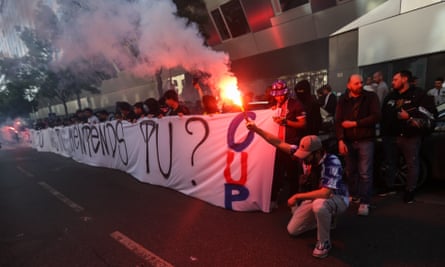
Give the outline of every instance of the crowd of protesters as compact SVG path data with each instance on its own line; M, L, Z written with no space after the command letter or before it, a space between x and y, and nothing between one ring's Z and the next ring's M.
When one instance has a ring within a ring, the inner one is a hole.
M52 112L47 118L41 119L37 119L34 123L33 128L37 130L50 127L65 126L82 123L89 123L93 124L107 121L118 120L123 120L134 123L138 122L141 118L161 118L165 116L179 116L195 114L204 114L208 115L231 112L238 112L242 109L229 102L219 103L217 99L214 95L203 95L201 100L193 105L187 105L180 99L176 89L167 90L159 99L151 97L143 101L132 103L121 101L116 102L114 110L101 109L94 112L90 107L78 110L74 114L67 116L57 116Z
M422 137L431 130L431 124L437 115L435 103L441 104L443 94L443 78L437 78L435 87L428 92L415 86L411 72L405 70L394 73L391 90L384 81L382 72L378 71L364 84L362 76L358 74L351 75L339 98L328 83L316 90L317 96L313 95L309 81L305 80L299 81L291 91L285 81L278 80L268 87L264 95L255 99L267 102L265 106L274 110L274 115L271 119L278 124L278 133L269 133L256 126L253 121L247 121L247 128L255 132L277 148L272 183L271 210L277 207L286 182L289 189L287 203L293 214L288 226L289 234L296 235L317 228L317 243L312 255L321 258L326 257L331 247L329 232L335 223L335 217L346 210L351 202L358 204L357 214L361 216L369 216L374 187L374 162L375 140L378 134L378 127L384 143L384 159L388 166L386 177L380 177L384 185L379 193L380 197L395 194L394 179L400 155L404 157L407 167L407 183L404 189L403 200L407 205L414 202L417 179L419 172L419 154ZM114 120L124 120L135 123L144 118L160 118L166 116L180 116L194 114L213 114L238 111L242 108L228 103L220 105L214 95L202 95L199 105L191 109L180 100L177 92L173 89L165 92L161 99L149 98L144 101L131 104L127 102L117 102L114 112L103 110L95 112L89 108L78 111L69 118L36 122L36 129L60 125L69 125L79 123L88 123L92 124ZM319 134L324 129L322 115L333 118L331 131L335 135L336 151L328 151L322 144ZM254 99L251 93L244 97Z
M414 203L416 188L420 165L419 160L422 138L432 131L437 114L434 97L440 93L433 94L414 85L412 73L406 69L395 73L392 78L392 91L387 86L380 72L376 72L373 77L375 85L365 91L362 76L354 73L348 79L346 89L339 98L332 94L330 86L326 85L316 91L320 94L319 101L314 103L313 98L305 98L298 95L306 87L311 87L307 81L301 81L294 88L297 94L297 99L291 99L285 82L278 80L271 86L271 95L275 97L277 114L273 119L279 126L279 133L269 133L260 128L252 121L245 123L248 129L255 132L277 149L272 187L271 209L275 208L279 199L276 195L282 191L283 181L288 180L287 204L290 208L292 215L287 227L289 234L296 236L310 230L317 229L317 241L312 256L319 258L326 258L331 248L330 231L336 225L335 218L349 207L350 202L358 204L357 215L362 216L369 216L374 187L374 156L377 127L380 123L382 137L384 142L384 159L387 164L387 173L381 179L384 185L377 194L382 197L397 193L394 184L395 172L401 167L398 163L401 155L407 164L406 185L403 189L403 201L407 204ZM328 152L317 135L308 131L309 122L313 123L320 114L316 114L308 103L329 109L335 119L335 134L338 150ZM444 79L436 79L437 87L441 87Z
M92 123L92 124L115 120L123 120L134 123L143 118L160 118L166 116L172 116L176 115L180 116L194 114L212 114L220 112L218 107L216 98L211 95L204 95L200 105L191 109L180 100L178 94L175 89L170 89L159 99L151 97L145 100L134 103L130 103L125 101L117 101L113 111L105 109L98 110L94 112L91 108L80 109L70 116L59 117L54 114L50 114L47 118L39 119L34 122L34 129L42 129L50 127L63 126L67 126L80 123Z

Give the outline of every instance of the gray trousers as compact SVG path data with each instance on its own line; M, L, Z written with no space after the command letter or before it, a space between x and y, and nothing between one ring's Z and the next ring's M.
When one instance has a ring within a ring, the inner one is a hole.
M334 195L332 197L325 199L305 200L298 206L292 206L292 217L289 222L287 228L289 234L296 236L310 230L317 229L317 240L321 242L330 241L330 230L332 217L343 212L347 209L349 203L345 201L342 196Z

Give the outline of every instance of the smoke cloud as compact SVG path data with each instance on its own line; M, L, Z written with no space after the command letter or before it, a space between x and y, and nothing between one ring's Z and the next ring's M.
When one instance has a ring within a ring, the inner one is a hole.
M190 72L203 72L211 75L209 84L220 84L222 80L234 78L229 68L229 59L227 54L215 51L204 45L204 41L195 24L187 25L186 20L175 16L176 10L175 4L168 0L61 0L55 1L45 0L18 0L6 2L10 4L15 3L19 17L26 17L37 31L46 37L51 39L58 52L54 61L56 67L79 66L83 60L90 61L95 58L105 58L119 67L140 76L152 75L160 69L167 69L177 67L181 67ZM48 7L53 11L55 15L49 14Z

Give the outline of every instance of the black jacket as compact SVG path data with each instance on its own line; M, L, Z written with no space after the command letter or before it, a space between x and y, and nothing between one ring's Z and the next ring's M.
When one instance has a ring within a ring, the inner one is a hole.
M348 91L341 96L338 102L337 106L335 119L336 135L338 140L352 141L356 141L374 139L376 132L376 125L380 119L380 104L377 95L373 92L362 90L360 96L356 98L351 98ZM345 129L341 125L344 120L357 121L357 127Z
M179 106L174 110L170 108L166 115L167 116L172 116L179 115L179 113L182 113L184 115L190 115L191 113L189 109L185 105L179 104Z
M286 120L293 121L297 121L297 117L306 115L305 114L305 112L303 104L298 100L297 99L289 98L288 101L287 107ZM285 142L292 144L298 144L300 140L304 135L304 129L299 129L288 126L286 126L285 135Z
M322 119L320 111L320 106L315 97L311 96L309 100L305 103L303 103L305 111L306 111L306 128L305 135L319 135L321 128L322 123Z
M325 110L331 114L333 116L335 116L336 109L337 103L337 95L336 97L335 93L331 93L328 98L327 103L323 106Z
M419 112L419 107L421 106L428 110L435 118L437 115L437 111L432 97L428 96L424 90L414 87L408 88L408 90L401 94L397 91L393 91L388 94L383 101L382 110L381 131L382 135L391 136L421 136L425 134L425 130L417 127L413 127L408 120L402 120L397 117L402 108L409 113L412 118L425 118L425 116Z

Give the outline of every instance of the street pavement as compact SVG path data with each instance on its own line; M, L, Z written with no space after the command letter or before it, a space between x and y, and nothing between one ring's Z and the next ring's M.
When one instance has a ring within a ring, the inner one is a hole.
M9 148L4 146L0 151L0 266L213 266L445 266L445 182L430 181L418 192L417 201L412 204L403 204L401 194L385 198L374 197L370 215L366 217L356 216L357 206L353 204L338 220L337 228L330 234L334 247L326 259L315 259L310 255L316 240L316 231L306 233L299 237L290 237L285 230L290 216L288 208L282 205L271 213L253 212L234 212L219 208L169 189L142 183L125 173L110 169L87 166L51 153L40 153L28 148Z

